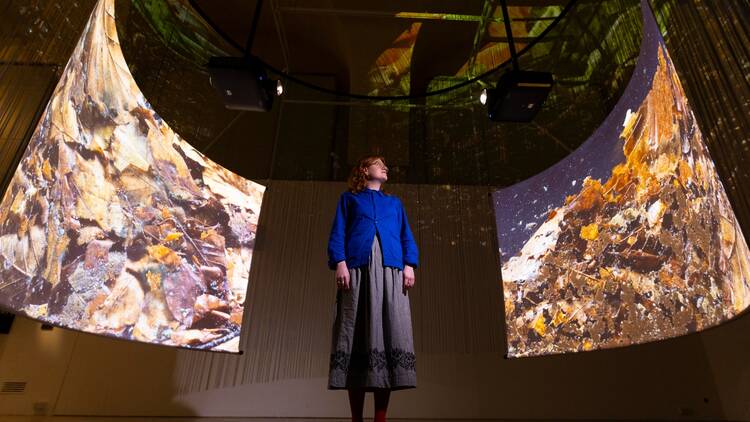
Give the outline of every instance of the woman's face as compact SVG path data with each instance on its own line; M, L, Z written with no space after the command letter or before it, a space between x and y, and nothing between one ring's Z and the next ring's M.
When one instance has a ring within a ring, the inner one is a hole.
M387 175L388 169L382 162L381 160L376 161L367 168L367 173L370 179L378 179L382 181L380 182L385 182L387 179Z

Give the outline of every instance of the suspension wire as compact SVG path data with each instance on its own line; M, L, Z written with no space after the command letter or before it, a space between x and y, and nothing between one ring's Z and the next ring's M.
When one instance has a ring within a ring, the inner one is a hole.
M445 88L417 94L385 96L360 94L330 89L307 82L279 69L256 57L261 64L273 73L284 79L313 90L332 95L357 99L377 101L384 100L406 100L430 97L446 93L474 83L491 75L506 67L513 59L509 59L493 68L486 71L481 74ZM527 52L550 32L572 8L578 0L570 0L559 14L539 35L527 44L515 55L516 59ZM230 37L213 22L196 2L196 0L189 0L189 3L202 18L230 45L240 51L246 50Z

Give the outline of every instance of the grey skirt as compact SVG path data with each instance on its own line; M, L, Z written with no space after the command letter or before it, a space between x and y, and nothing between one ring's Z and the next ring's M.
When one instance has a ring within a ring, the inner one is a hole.
M394 267L384 267L379 239L376 234L373 241L368 265L350 269L350 290L338 289L334 313L328 389L343 389L360 388L370 391L377 389L397 390L416 387L416 374L410 306L408 292L403 287L403 271Z

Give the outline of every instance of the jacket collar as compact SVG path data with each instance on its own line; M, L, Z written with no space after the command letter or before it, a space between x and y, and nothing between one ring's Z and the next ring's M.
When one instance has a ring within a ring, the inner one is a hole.
M364 190L361 192L365 192L368 191L376 193L381 195L384 193L381 190L377 189L371 189L365 186Z

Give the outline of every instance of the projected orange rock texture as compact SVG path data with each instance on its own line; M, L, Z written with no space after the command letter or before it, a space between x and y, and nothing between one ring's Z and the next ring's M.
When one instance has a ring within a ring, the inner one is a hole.
M702 330L721 323L745 310L750 302L750 253L664 45L658 35L655 70L644 99L637 108L619 116L619 137L613 145L621 149L624 160L611 167L607 178L583 177L572 194L563 196L562 205L550 207L538 225L530 222L532 229L516 253L502 258L502 273L509 356L541 355L617 347L663 339ZM503 213L503 204L513 200L511 193L522 194L519 189L495 193L496 213ZM527 181L521 189L542 192L556 189L541 183L539 179ZM569 160L586 167L586 160L578 160L575 154ZM557 177L558 183L572 183L564 177ZM600 148L594 142L580 148ZM499 223L499 231L511 229ZM499 236L502 250L504 236Z
M234 174L209 160L183 140L154 112L136 85L120 50L115 24L113 0L100 0L45 110L0 205L0 305L53 325L131 340L174 346L237 352L249 272L264 187Z

